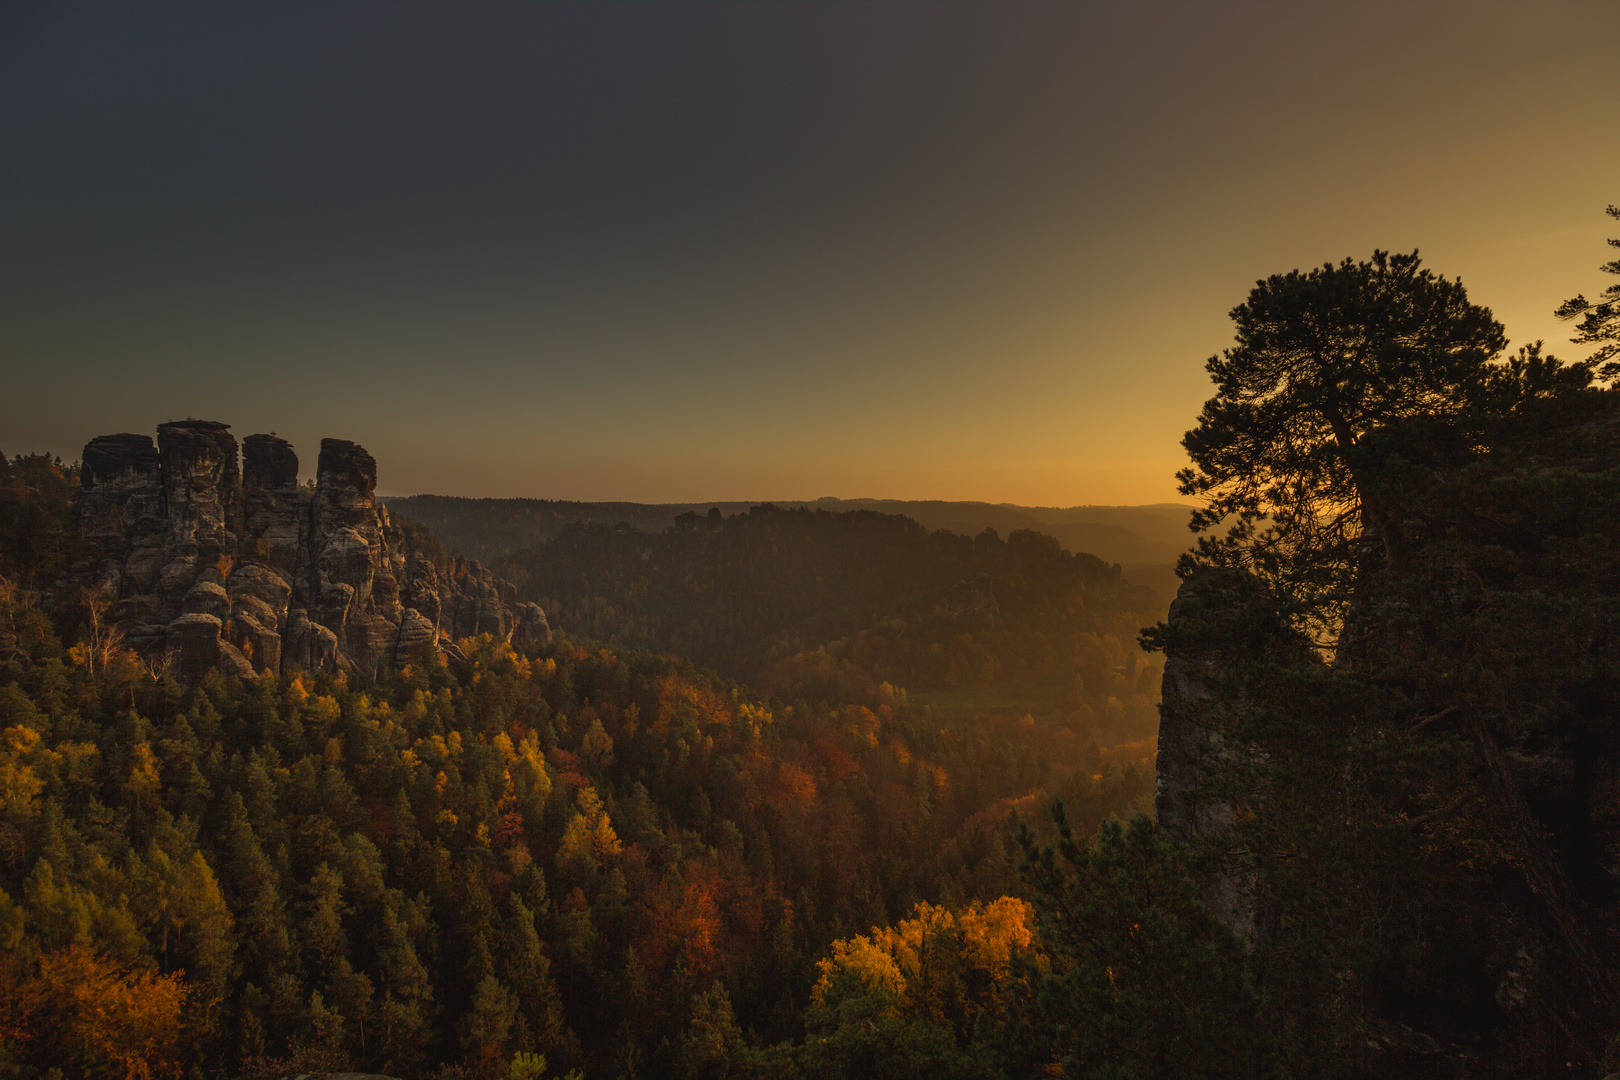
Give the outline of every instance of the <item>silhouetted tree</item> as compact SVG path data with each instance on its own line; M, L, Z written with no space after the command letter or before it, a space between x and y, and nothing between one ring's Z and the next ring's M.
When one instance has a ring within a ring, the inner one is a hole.
M1588 358L1588 363L1596 365L1597 374L1604 379L1620 378L1620 282L1604 290L1596 302L1589 301L1581 294L1567 301L1556 310L1556 315L1564 320L1580 319L1573 341L1578 344L1594 344L1600 347ZM1601 268L1609 274L1620 275L1620 258L1604 264ZM1620 219L1620 206L1610 205L1605 212L1612 218ZM1606 240L1610 247L1620 248L1620 239L1612 238Z
M1265 278L1233 312L1237 344L1206 363L1218 391L1204 406L1197 425L1182 440L1194 464L1177 475L1182 493L1206 499L1191 524L1204 532L1228 523L1230 533L1202 538L1198 554L1183 560L1246 566L1303 599L1316 600L1344 591L1362 535L1377 535L1392 549L1400 544L1400 527L1357 475L1350 454L1369 431L1404 418L1460 411L1488 385L1487 366L1506 347L1503 329L1486 308L1470 303L1463 285L1421 268L1418 255L1376 251L1370 261L1350 261Z

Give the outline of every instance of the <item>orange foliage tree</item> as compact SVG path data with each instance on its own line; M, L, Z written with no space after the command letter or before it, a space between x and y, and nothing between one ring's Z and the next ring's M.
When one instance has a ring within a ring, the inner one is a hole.
M186 985L180 973L165 975L129 967L79 945L42 954L33 963L13 958L0 980L0 1037L29 1061L45 1066L67 1067L73 1074L124 1080L149 1080L181 1074L179 1059Z

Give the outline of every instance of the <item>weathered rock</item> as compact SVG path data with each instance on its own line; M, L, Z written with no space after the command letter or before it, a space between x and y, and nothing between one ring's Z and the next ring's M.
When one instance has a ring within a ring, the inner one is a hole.
M115 490L126 487L132 478L137 478L142 486L157 479L160 456L150 435L124 433L96 437L86 445L82 458L81 482L83 486Z
M281 626L284 621L283 614L259 598L243 592L232 597L233 613L248 616L266 628L275 628Z
M1262 583L1247 573L1230 570L1208 570L1184 580L1172 602L1165 628L1166 658L1162 686L1157 761L1156 813L1160 827L1167 835L1189 842L1205 854L1210 868L1204 878L1203 899L1214 915L1240 936L1254 940L1257 930L1252 861L1230 835L1234 817L1231 806L1200 789L1210 767L1236 751L1222 743L1222 730L1255 707L1247 689L1232 676L1242 662L1264 657L1283 665L1311 666L1321 662L1306 639L1277 620Z
M351 662L368 670L374 669L380 661L391 661L400 623L389 620L379 612L371 610L352 615L348 623L343 641Z
M393 661L396 667L403 667L408 664L418 664L436 662L439 657L437 627L414 608L406 608L398 627L393 650Z
M94 563L86 571L114 596L125 590L124 579L129 578L135 590L148 593L155 587L162 564L162 548L167 527L159 453L150 435L120 434L94 438L83 450L80 489L76 505L79 533Z
M272 435L247 436L239 469L237 443L224 423L190 420L161 425L157 440L130 434L99 437L85 447L83 480L76 509L90 558L76 568L82 582L98 582L118 599L117 616L131 646L143 651L174 647L183 672L192 678L213 667L248 676L256 671L374 669L381 663L431 662L460 652L440 639L491 634L525 643L549 640L550 628L537 605L518 605L515 588L478 564L458 561L442 569L413 545L375 498L376 462L361 446L344 440L323 439L314 489L298 486L298 460L289 442Z
M250 597L258 601L274 614L267 626L279 625L289 608L293 592L291 584L279 573L268 565L249 563L236 569L226 583L226 588L233 601L239 603L245 597Z
M549 644L552 638L552 632L544 609L535 603L525 602L517 605L516 616L517 622L512 634L513 643L520 646L535 644Z
M258 677L258 673L239 649L228 641L221 639L218 644L219 650L218 667L227 674L250 680Z
M244 500L252 495L270 491L297 491L299 464L297 456L289 442L272 434L254 434L243 439L243 480Z
M1172 652L1167 655L1163 675L1157 748L1155 809L1161 830L1179 839L1188 840L1227 828L1232 820L1231 808L1223 803L1204 803L1194 798L1192 792L1202 776L1205 756L1211 752L1211 737L1204 718L1198 714L1209 705L1211 695L1207 682L1211 674L1209 657ZM1186 600L1189 585L1183 584L1171 605L1167 622L1177 619Z
M1222 675L1222 653L1188 629L1212 608L1245 592L1245 582L1236 575L1207 574L1184 580L1171 604L1166 626L1175 645L1167 649L1162 685L1157 753L1156 814L1160 829L1170 837L1218 849L1235 820L1230 805L1198 792L1208 766L1223 753L1219 729L1231 711L1245 706L1229 696L1217 697L1212 688ZM1204 875L1203 898L1212 914L1234 932L1251 941L1256 935L1256 912L1250 861L1242 851L1227 850L1211 861L1219 868Z
M439 627L442 608L440 581L437 568L425 553L417 552L411 557L406 575L406 582L401 599L404 606L415 609L433 625Z
M156 581L156 594L159 610L178 614L180 600L198 578L198 556L194 553L180 555L167 551Z
M174 650L177 670L183 678L195 680L219 663L222 625L219 618L210 614L194 613L180 616L167 625L167 646Z
M210 421L190 420L159 425L158 436L166 514L169 527L168 545L177 553L198 555L209 563L221 554L236 554L240 500L240 478L236 439L229 434L228 425Z
M297 572L303 539L304 513L298 483L298 460L289 442L272 435L249 435L244 441L242 554L278 571L290 579Z
M339 649L336 635L325 627L310 620L305 609L296 609L289 615L283 640L283 667L291 666L310 671L335 671L347 666L346 659Z
M238 632L245 646L252 646L249 661L255 670L274 674L279 673L281 666L281 636L276 630L271 629L247 610L243 604L233 617ZM261 602L245 596L244 601L263 607Z
M199 580L186 592L182 605L182 614L203 613L212 615L222 620L231 612L231 601L224 587L212 581Z
M383 521L374 498L377 465L371 455L352 441L323 438L312 505L312 540L319 544L314 562L315 619L332 630L355 665L369 669L386 656L399 620L397 614L388 628L380 625L372 593L378 569L388 563Z
M449 621L451 636L458 639L488 634L504 639L511 635L515 622L511 609L503 602L495 576L476 561L465 562L457 559L452 572L452 580L458 592L452 607Z

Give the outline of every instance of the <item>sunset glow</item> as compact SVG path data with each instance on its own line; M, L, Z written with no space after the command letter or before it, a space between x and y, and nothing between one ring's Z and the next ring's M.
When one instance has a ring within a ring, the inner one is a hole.
M358 3L338 6L8 7L0 16L0 283L0 449L50 449L71 460L89 436L186 416L227 418L239 433L275 429L312 461L319 438L340 432L383 460L382 491L649 501L847 497L974 499L1052 505L1173 499L1180 437L1209 391L1202 361L1231 341L1226 312L1259 276L1384 249L1413 250L1496 312L1516 345L1542 338L1567 355L1554 306L1595 284L1620 144L1594 131L1612 112L1612 56L1620 15L1612 4L1192 4L529 6L432 7Z

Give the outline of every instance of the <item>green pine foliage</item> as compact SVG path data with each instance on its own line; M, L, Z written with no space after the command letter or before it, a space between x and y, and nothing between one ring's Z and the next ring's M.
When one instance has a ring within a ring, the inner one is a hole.
M1205 907L1198 882L1178 846L1165 839L1147 817L1105 822L1092 843L1076 839L1061 803L1052 808L1060 839L1055 846L1040 846L1026 828L1020 836L1026 857L1023 870L1031 884L1051 969L1043 975L1021 1021L1003 1035L1002 1053L1028 1075L1050 1060L1060 1062L1064 1076L1092 1080L1151 1080L1158 1077L1259 1078L1281 1075L1260 1015L1261 999L1247 946Z
M73 535L72 496L77 487L78 468L46 454L17 455L9 460L0 452L0 575L22 589L39 589L49 585L69 568Z

